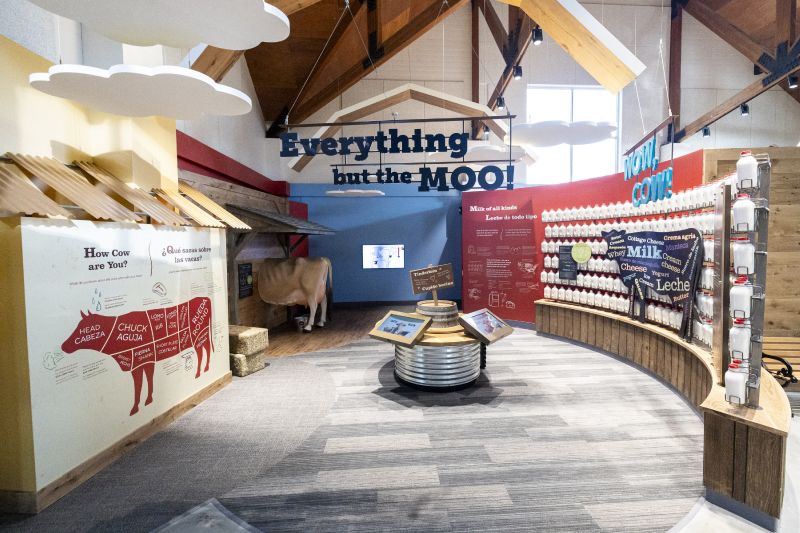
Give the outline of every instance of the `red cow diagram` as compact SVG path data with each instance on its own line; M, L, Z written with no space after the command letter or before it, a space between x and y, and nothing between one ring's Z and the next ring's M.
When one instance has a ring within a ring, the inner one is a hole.
M176 306L146 311L136 311L115 317L81 312L81 320L75 330L62 344L62 350L67 354L83 349L98 351L112 357L123 372L131 372L134 385L134 404L130 412L131 416L138 413L143 374L147 378L148 394L144 405L149 405L153 399L153 375L156 362L172 357L187 349L195 349L197 360L196 379L200 376L203 350L207 356L204 372L208 371L213 345L211 330L211 300L206 297L197 297Z

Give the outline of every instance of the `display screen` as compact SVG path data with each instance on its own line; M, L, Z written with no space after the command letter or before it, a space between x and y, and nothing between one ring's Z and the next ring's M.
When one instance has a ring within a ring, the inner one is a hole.
M363 245L363 269L388 269L395 268L400 269L404 268L404 245L400 244L393 245Z
M405 337L413 336L424 322L423 320L400 316L392 315L377 327L379 331Z

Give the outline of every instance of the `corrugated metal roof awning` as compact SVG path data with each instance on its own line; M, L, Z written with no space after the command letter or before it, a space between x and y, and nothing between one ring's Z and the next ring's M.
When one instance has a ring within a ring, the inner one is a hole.
M255 208L238 206L227 203L225 207L234 213L245 218L252 227L254 231L266 233L280 233L304 235L330 235L335 234L335 230L319 224L288 215L266 211Z
M158 223L177 226L191 226L190 222L159 202L152 196L143 190L126 185L111 174L95 164L87 162L75 162L79 167L91 177L133 205L138 210L148 215Z
M115 201L98 189L92 186L87 179L65 166L55 159L17 154L7 154L16 164L30 174L39 179L97 219L106 219L121 222L140 222L141 218Z
M225 225L210 214L190 201L183 197L179 191L166 189L152 189L158 196L170 204L174 206L187 215L200 225L210 227L225 228Z
M18 167L9 163L0 163L0 211L17 214L36 215L54 218L57 217L72 218L71 214L57 204L38 189L22 172Z
M200 206L231 227L240 230L251 230L252 228L201 192L195 189L184 182L179 182L179 190Z

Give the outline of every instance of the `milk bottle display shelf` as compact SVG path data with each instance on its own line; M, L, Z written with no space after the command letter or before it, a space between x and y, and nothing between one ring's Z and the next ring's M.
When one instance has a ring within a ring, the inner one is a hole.
M713 268L713 248L715 191L720 187L718 182L675 193L671 197L636 207L630 202L606 204L542 211L542 220L545 224L545 238L539 247L544 255L544 268L539 281L545 285L545 298L598 308L627 315L630 305L628 290L621 282L616 261L606 258L607 244L601 233L613 230L632 232L655 231L664 232L695 228L704 236L705 265ZM580 243L587 243L592 250L591 258L585 263L578 264L578 280L560 280L557 270L557 255L560 247ZM647 321L678 331L680 309L669 304L669 299L647 289L645 315ZM710 346L712 337L709 327L704 325L703 345ZM706 313L703 320L707 321L713 313ZM729 180L736 180L734 175Z
M715 302L714 341L713 351L715 364L721 369L729 369L717 378L725 380L726 399L732 403L757 408L759 404L766 286L769 209L769 194L771 178L771 162L768 155L742 152L733 184L726 181L724 191L717 195L714 238L715 261L718 267L714 285ZM740 397L741 380L745 377L744 398ZM737 190L735 196L733 189L735 183ZM753 171L753 159L757 163Z

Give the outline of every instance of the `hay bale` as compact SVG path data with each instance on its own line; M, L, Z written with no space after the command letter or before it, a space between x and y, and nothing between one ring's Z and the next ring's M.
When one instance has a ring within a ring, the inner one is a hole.
M247 355L234 353L230 354L231 370L234 375L240 377L246 376L263 369L266 365L267 354L265 350L254 354Z
M264 351L268 346L268 330L263 328L231 325L229 328L230 354L240 354L249 355L258 353Z

